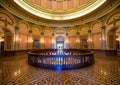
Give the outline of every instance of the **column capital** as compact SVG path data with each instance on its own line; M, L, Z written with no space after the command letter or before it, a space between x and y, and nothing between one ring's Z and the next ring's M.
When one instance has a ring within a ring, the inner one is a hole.
M52 36L54 36L54 33L52 33Z
M15 30L19 30L19 27L17 26L15 26Z
M64 27L62 28L68 29L70 27Z
M32 33L32 30L29 30L29 33Z
M81 25L77 25L73 27L79 28L80 26Z
M101 29L104 30L105 30L105 26L102 26Z
M44 35L44 32L41 32L41 35Z
M76 35L79 35L81 33L77 32L76 31Z
M70 34L66 33L66 37L67 36Z
M92 31L93 30L88 30L88 33L91 33Z
M54 33L54 30L58 27L50 27Z
M56 27L50 27L53 29L58 28Z
M41 25L39 26L43 28L47 26Z
M68 32L67 34L69 27L63 27L66 31L66 36L68 36Z

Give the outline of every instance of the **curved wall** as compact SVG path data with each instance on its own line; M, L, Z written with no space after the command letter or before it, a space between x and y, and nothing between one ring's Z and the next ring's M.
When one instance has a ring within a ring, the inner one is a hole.
M118 7L115 9L114 7L110 9L114 9L114 10L108 13L107 12L105 13L106 15L100 17L100 15L96 20L96 17L92 18L93 19L87 18L92 22L86 23L88 22L84 23L84 20L82 23L78 21L75 21L74 26L61 24L56 24L59 26L55 27L57 26L53 24L50 24L50 27L48 24L38 23L39 24L34 23L34 21L28 18L23 19L23 17L17 17L7 11L8 9L8 7L5 7L5 9L3 8L0 9L0 29L7 29L12 30L9 32L13 34L11 36L12 40L11 42L13 45L7 50L25 50L32 49L34 48L35 40L38 40L38 42L37 42L39 46L38 49L45 49L56 48L56 43L55 38L58 36L63 36L65 39L65 46L63 47L73 49L73 48L78 49L82 48L83 49L93 49L106 50L104 49L111 50L115 50L115 46L112 47L114 48L110 48L110 40L108 40L112 38L109 38L109 30L114 29L112 28L117 27L119 28L120 12L120 7ZM8 44L4 44L7 45L4 47L7 47ZM13 12L15 11L14 9ZM18 15L16 12L15 13ZM7 17L9 16L10 18ZM10 42L5 42L8 43ZM7 10L5 10L6 8ZM6 19L7 21L5 21ZM7 22L7 24L5 23ZM7 39L9 38L5 38ZM6 40L8 41L10 40ZM4 49L6 50L6 48ZM11 8L10 9L11 11ZM115 33L114 34L115 36Z

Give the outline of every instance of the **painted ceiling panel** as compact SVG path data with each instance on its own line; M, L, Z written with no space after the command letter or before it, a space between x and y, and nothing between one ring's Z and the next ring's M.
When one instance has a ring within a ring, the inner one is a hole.
M55 20L67 20L77 18L85 15L91 12L96 9L103 4L106 0L14 0L17 4L27 11L37 16L48 19Z

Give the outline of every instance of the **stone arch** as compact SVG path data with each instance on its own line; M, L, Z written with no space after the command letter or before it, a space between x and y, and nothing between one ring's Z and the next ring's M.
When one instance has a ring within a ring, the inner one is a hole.
M46 26L43 30L44 34L44 36L51 36L52 35L51 30L51 28L47 27Z
M102 22L99 20L92 22L91 27L90 27L92 31L92 33L97 33L101 32Z
M32 43L33 48L38 48L40 47L40 38L42 30L39 25L34 24L31 29L32 33L32 35L33 43ZM37 47L35 47L37 46L33 44L36 40L37 43L38 41Z
M7 12L4 10L0 10L0 27L4 29L4 30L8 30L13 34L15 33L15 29L14 31L16 25L17 25L16 21L13 15L12 15L8 12Z
M28 42L29 44L28 40L29 42L29 37L28 36L30 27L29 26L28 22L24 20L20 20L22 21L19 21L18 25L19 29L18 38L18 50L24 50L28 49L29 46Z
M21 20L18 24L19 29L19 33L28 34L29 33L29 29L30 29L29 25L27 21Z
M65 38L66 37L65 32L66 34L66 30L64 28L58 27L60 28L56 28L54 32L55 33L55 37L62 36Z
M77 30L75 27L71 27L69 31L69 36L76 36Z
M56 40L56 48L59 49L64 49L65 47L65 37L63 36L57 36L55 40Z
M57 36L56 38L56 42L58 40L63 41L66 39L62 36Z
M107 16L105 21L106 29L106 34L107 34L112 30L114 30L114 28L118 28L119 27L120 19L120 11L118 10L116 10L114 11Z
M35 35L40 35L42 31L42 30L39 25L33 25L32 28L32 34Z
M12 15L8 12L5 11L7 10L0 10L0 30L1 28L4 32L4 42L3 40L4 44L4 50L14 50L14 37L15 29L14 31L16 24L17 26L16 21L13 15Z
M115 25L118 27L120 27L120 19L116 21Z
M64 28L60 27L59 27L55 29L54 33L57 34L62 33L60 34L65 34L66 32L66 30Z
M108 31L107 29L106 36L106 42L107 44L106 49L116 50L116 32L117 28L111 27Z
M7 11L7 12L4 10L0 10L0 19L4 21L6 19L8 23L9 24L13 26L16 26L17 24L15 19L14 16Z
M84 24L86 25L82 25L80 29L82 29L80 31L80 35L87 35L88 33L89 28L88 25Z
M107 16L105 23L106 25L106 38L107 48L106 46L107 49L116 50L116 32L120 27L120 11L118 10L115 11Z
M0 32L0 37L2 37L1 40L2 39L4 43L4 47L3 45L5 51L8 50L13 50L14 48L14 34L13 30L12 32L10 28L5 26L1 26L0 29L2 32L1 34ZM2 42L0 39L0 43ZM2 35L2 33L3 33L3 34Z
M118 17L120 17L120 11L119 10L115 10L117 11L111 13L106 17L105 21L105 25L112 24L113 24L114 19Z
M66 36L65 33L66 35L66 30L64 28L60 27L59 27L55 29L54 32L55 35L54 38L56 40L57 37L63 37L65 40ZM57 48L57 44L56 46L57 42L55 41L55 45L54 48Z

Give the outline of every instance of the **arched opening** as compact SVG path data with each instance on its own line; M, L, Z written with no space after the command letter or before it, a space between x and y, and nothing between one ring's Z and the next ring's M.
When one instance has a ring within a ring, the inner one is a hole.
M107 50L110 52L106 53L110 55L115 55L120 52L120 27L119 26L115 26L111 28L107 33Z
M13 46L14 39L14 35L9 28L5 27L0 27L0 54L3 55L9 55L10 50L11 51L15 50L14 49L14 44ZM6 53L6 51L7 51L7 52ZM10 55L11 55L11 54L10 53ZM8 51L9 51L9 52L8 52Z
M110 56L114 56L117 55L117 51L119 48L119 36L120 32L119 34L120 22L120 13L118 12L114 13L111 13L110 16L108 16L105 23L106 25L106 53L109 57L110 54Z
M60 36L56 38L56 45L57 49L64 49L64 38Z
M117 27L115 35L116 35L116 46L117 54L120 55L120 27Z
M1 27L0 30L0 56L4 51L4 40L5 34L3 29Z
M16 38L15 35L15 26L17 25L16 21L13 16L13 15L10 14L10 13L3 10L0 10L0 54L3 55L14 55L15 47L15 41L18 40L14 38Z

